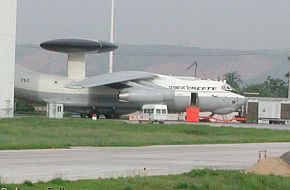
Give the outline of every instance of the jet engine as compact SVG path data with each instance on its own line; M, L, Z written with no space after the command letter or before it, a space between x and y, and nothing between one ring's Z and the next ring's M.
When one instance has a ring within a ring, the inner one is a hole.
M119 94L119 101L124 102L138 102L147 103L145 102L152 103L163 102L168 101L172 101L174 98L174 91L170 90L156 89L151 88L153 89L128 89L122 90Z

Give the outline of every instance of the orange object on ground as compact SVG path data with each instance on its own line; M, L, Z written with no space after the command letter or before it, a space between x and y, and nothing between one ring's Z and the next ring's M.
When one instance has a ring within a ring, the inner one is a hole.
M186 107L186 115L185 120L188 122L199 122L199 116L200 108L198 107L193 106L190 106Z
M244 123L248 120L246 118L242 117L234 117L230 119L221 119L216 117L208 116L200 116L200 119L210 120L208 121L213 122L221 122L225 123L236 122L240 122Z

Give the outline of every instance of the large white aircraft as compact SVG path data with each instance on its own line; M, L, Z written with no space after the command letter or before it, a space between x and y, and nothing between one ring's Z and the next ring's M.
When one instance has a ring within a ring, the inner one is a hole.
M103 114L108 118L118 118L120 115L130 113L140 109L145 104L167 104L169 112L184 112L187 106L194 105L199 106L202 112L212 112L212 114L226 114L240 110L241 106L245 103L245 97L236 93L234 89L224 82L211 80L204 80L193 77L186 77L168 76L159 74L137 71L127 71L108 73L90 77L85 77L85 54L90 53L99 53L112 51L118 47L108 42L79 39L59 39L45 42L41 44L42 48L49 50L68 54L68 75L64 76L50 75L29 70L16 64L15 89L16 98L21 98L31 101L61 103L64 105L65 110L77 112L84 114L90 113Z

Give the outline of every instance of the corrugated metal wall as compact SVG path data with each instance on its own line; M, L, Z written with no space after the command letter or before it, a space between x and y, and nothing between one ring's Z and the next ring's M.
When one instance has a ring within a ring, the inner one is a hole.
M258 106L259 106L258 102L248 102L248 103L247 107L248 105L247 121L250 123L257 123L258 121Z
M290 104L286 104L282 103L281 106L281 119L284 119L289 120L290 118Z

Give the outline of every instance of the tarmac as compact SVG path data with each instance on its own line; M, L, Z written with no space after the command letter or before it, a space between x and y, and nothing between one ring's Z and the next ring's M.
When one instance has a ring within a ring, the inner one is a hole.
M239 123L223 123L207 122L203 122L201 123L197 123L203 125L208 125L214 127L222 127L222 126L238 128L250 128L263 129L280 130L290 130L290 125L276 124L257 124Z
M113 178L131 176L145 176L158 175L179 174L196 169L206 168L217 169L244 170L257 162L259 150L267 150L268 156L279 156L290 150L290 143L248 143L246 144L223 144L201 145L156 146L140 147L73 147L70 149L55 149L33 150L14 150L0 151L0 175L1 183L21 183L26 180L34 182L41 181L47 181L55 178L59 178L71 180L86 179L109 178Z

